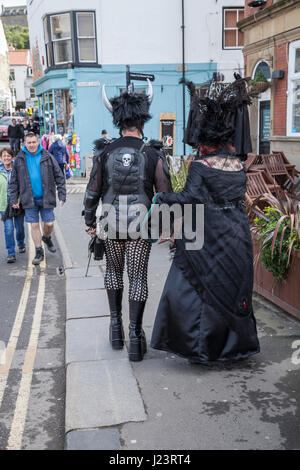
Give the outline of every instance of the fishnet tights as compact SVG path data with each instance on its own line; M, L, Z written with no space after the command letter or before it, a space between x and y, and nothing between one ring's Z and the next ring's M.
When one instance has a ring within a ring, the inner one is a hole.
M113 289L123 289L123 277L126 255L127 268L127 272L129 280L129 300L142 301L146 301L148 296L148 286L147 277L148 265L151 248L151 244L142 239L121 241L105 240L106 265L105 282L105 288L110 290Z

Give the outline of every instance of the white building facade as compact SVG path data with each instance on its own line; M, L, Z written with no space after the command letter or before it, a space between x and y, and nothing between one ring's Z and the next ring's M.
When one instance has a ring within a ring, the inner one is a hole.
M10 85L12 97L12 104L15 109L16 110L33 108L35 103L35 90L32 84L33 82L33 77L31 55L31 50L9 50L10 76Z
M243 75L242 34L236 29L236 22L243 17L244 4L242 0L145 0L85 0L84 7L80 0L51 0L28 0L28 19L33 60L34 84L46 125L44 131L75 132L81 139L81 173L84 155L92 150L92 141L99 136L102 128L106 128L111 136L118 136L118 131L112 127L111 118L101 101L101 85L106 84L108 97L118 95L126 86L126 66L130 64L130 71L154 75L154 99L150 110L154 118L145 126L145 135L149 138L161 138L161 119L168 116L174 122L173 135L173 153L180 154L184 151L182 142L184 122L187 118L189 106L189 93L185 90L185 107L183 97L183 86L179 84L184 72L186 80L192 80L200 87L208 83L216 72L223 72L225 81L232 81L234 71ZM146 85L141 81L134 81L135 89L144 92Z
M8 48L7 43L1 19L0 20L0 115L4 111L11 111L11 97L9 83L9 69Z

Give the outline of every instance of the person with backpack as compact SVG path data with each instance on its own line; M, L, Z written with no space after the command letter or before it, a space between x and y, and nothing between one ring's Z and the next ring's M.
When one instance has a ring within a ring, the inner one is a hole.
M141 204L149 210L154 193L154 186L157 191L170 191L171 187L166 162L159 151L153 146L144 144L143 133L144 125L150 118L149 109L153 96L152 86L149 81L149 95L144 95L125 92L109 101L103 87L103 95L104 103L112 114L114 125L120 129L120 138L112 142L99 140L96 146L94 162L84 201L85 211L85 221L89 235L94 238L96 230L96 212L100 199L103 207L111 206L116 215L115 227L117 232L112 237L108 235L104 242L106 262L105 287L107 291L111 318L109 332L109 339L113 349L122 349L124 345L124 332L122 322L123 274L126 257L129 282L129 337L130 341L129 350L129 361L142 361L147 349L145 334L142 328L143 316L148 295L147 274L151 243L140 236L131 237L127 230L132 218L129 214L132 207L137 204ZM130 210L125 213L122 206L125 197Z

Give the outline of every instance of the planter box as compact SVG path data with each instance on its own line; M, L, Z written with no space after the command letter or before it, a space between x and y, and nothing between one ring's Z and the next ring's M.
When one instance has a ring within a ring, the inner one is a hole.
M254 94L258 95L266 91L270 86L269 82L258 82L254 85L251 85L250 87L250 91L253 95Z
M300 319L300 250L297 250L292 256L292 264L289 270L287 278L285 282L274 279L271 273L264 268L260 261L255 265L254 274L254 291L263 296L286 311L299 319ZM253 239L253 244L254 258L258 252L258 243L256 239Z

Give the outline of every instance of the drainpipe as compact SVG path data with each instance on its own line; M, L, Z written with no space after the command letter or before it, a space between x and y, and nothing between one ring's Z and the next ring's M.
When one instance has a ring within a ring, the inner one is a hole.
M185 82L184 84L185 78L185 25L184 12L185 5L184 0L182 0L182 27L181 25L182 33L182 77L183 85L182 83L183 101L183 137L185 133L186 118L185 120L185 110L186 106L185 101ZM186 145L184 142L183 147L183 155L185 155L186 151Z

